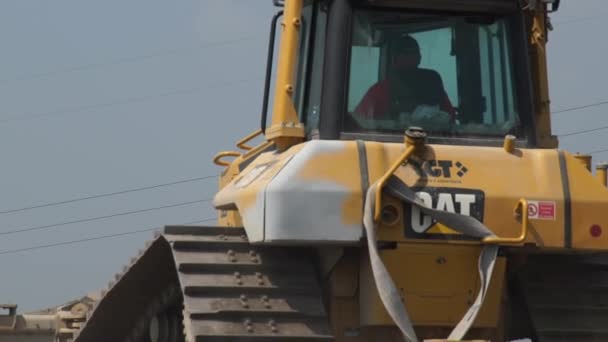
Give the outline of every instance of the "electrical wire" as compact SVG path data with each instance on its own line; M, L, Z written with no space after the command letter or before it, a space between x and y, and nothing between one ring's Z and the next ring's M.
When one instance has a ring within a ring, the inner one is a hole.
M558 114L573 111L589 108L601 106L606 105L608 104L608 100L604 100L604 101L597 102L595 103L591 103L584 105L568 108L552 111L552 114Z
M563 134L558 134L558 136L563 137L571 136L589 133L603 130L608 129L608 126L603 126L601 127L597 127L597 128L575 131Z
M69 225L94 221L117 217L153 211L184 206L199 203L209 202L213 199L201 199L197 200L167 205L162 206L131 211L112 214L102 216L92 217L45 225L35 226L31 227L8 230L4 231L0 231L0 235L9 235L21 233L26 232L35 231L59 227Z
M608 152L608 149L602 149L598 150L595 150L587 153L590 154L597 154L605 152Z
M151 53L124 57L119 58L105 62L83 64L71 66L65 68L30 74L25 74L10 78L0 79L0 83L14 82L38 79L44 78L60 74L68 73L110 66L117 65L171 55L179 55L185 52L190 51L213 47L227 46L243 42L254 40L260 36L256 35L226 40L217 41L211 42L204 42L200 44L189 47L167 49ZM598 15L586 17L574 18L556 22L553 24L558 26L574 23L590 21L600 19L604 17L603 15Z
M12 209L8 209L0 211L0 215L11 213L21 212L36 209L56 206L88 200L115 196L124 194L137 192L171 186L205 180L217 177L216 175L206 176L179 180L171 182L142 187L126 189L109 193L98 194L51 202Z
M258 36L249 36L235 39L212 42L206 42L196 46L186 47L182 48L168 49L147 54L138 55L119 58L105 62L93 63L77 65L55 70L48 71L17 76L13 78L0 79L0 83L14 82L39 79L61 74L74 72L128 63L171 55L178 55L182 54L186 51L191 51L198 50L202 48L225 46L231 45L237 43L254 40Z
M606 105L608 105L608 100L604 100L599 102L591 103L584 105L573 107L563 109L554 111L552 111L553 114L557 114L574 111ZM562 134L558 134L558 136L563 137L578 135L588 133L599 131L603 130L608 129L608 126L599 127L577 131L570 132Z
M53 110L53 111L16 116L0 119L0 123L6 123L18 121L26 121L75 113L96 109L116 106L147 101L153 99L198 92L198 91L236 85L261 80L257 79L245 79L222 82L217 82L201 86L185 89L170 91L165 93L146 95L139 97L131 97L115 101L108 102L63 109Z
M111 234L92 237L49 244L39 245L28 247L9 250L0 251L0 255L13 254L27 251L31 251L61 246L71 245L75 244L112 238L124 236L131 235L160 230L163 228L161 227L154 227L152 228L148 228L120 233ZM201 223L211 221L217 218L209 218L206 219L183 223L178 225L187 225Z

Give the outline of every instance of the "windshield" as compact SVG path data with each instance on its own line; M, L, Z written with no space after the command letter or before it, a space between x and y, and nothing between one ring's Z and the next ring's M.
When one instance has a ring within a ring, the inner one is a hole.
M511 43L511 30L514 25L509 17L493 16L463 16L411 13L392 11L355 11L353 25L347 110L342 127L347 132L376 132L401 133L409 126L423 127L430 135L449 136L491 136L521 133L520 123L512 70L514 61Z

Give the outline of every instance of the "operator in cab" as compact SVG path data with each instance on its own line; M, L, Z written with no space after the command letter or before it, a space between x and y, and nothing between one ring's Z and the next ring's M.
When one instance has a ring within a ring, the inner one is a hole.
M353 114L354 116L364 120L386 120L401 122L405 125L428 121L441 121L447 124L455 122L456 112L450 101L444 88L442 78L435 70L420 68L421 56L419 45L417 41L409 35L400 36L393 44L392 55L389 59L389 68L386 78L371 86L356 107Z

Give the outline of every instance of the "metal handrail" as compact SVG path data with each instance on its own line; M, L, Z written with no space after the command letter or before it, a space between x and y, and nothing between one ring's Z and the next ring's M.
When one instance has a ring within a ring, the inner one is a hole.
M248 142L262 134L262 130L260 129L259 129L254 132L243 138L237 142L236 146L241 149L244 150L249 151L255 148L253 147L245 144Z
M515 215L521 218L522 222L520 236L511 238L492 236L484 238L482 242L486 244L519 244L525 241L527 237L528 233L529 227L528 200L522 198L518 202L515 208Z
M242 154L240 152L234 151L222 151L224 152L219 152L214 158L213 160L214 164L221 166L228 166L231 164L228 162L220 160L225 157L240 157Z
M379 222L381 217L382 205L382 189L387 181L404 162L415 152L416 146L412 145L407 147L403 153L379 180L378 183L375 196L375 200L374 221Z
M388 180L396 171L401 165L405 164L412 154L424 147L426 135L426 133L422 128L416 127L410 127L405 131L404 142L406 147L404 152L400 156L394 163L383 175L378 181L375 196L374 221L379 222L381 218L382 204L382 189Z

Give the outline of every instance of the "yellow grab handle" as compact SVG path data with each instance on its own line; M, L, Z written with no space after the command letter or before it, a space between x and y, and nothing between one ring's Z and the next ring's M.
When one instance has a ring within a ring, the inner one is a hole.
M521 216L522 222L520 236L512 238L508 238L493 236L487 237L483 239L483 243L490 244L518 244L524 242L528 234L528 226L529 222L528 209L528 201L522 198L518 202L515 208L515 213L517 216Z
M405 150L384 175L379 179L375 196L374 221L379 222L381 218L382 202L382 189L388 180L402 164L406 163L409 158L415 151L424 147L426 135L424 129L417 127L409 127L405 132L404 142L406 147Z
M248 151L253 149L254 147L245 144L260 135L262 134L262 130L258 128L258 130L252 133L238 141L236 145L239 148Z
M405 151L403 153L384 175L379 179L378 183L375 196L375 200L374 221L379 222L381 217L382 201L382 189L387 181L402 164L412 155L416 148L415 144L406 147Z
M213 162L217 165L222 166L226 166L230 165L230 163L225 161L220 160L225 157L240 157L242 153L235 151L224 151L219 153L214 157Z

